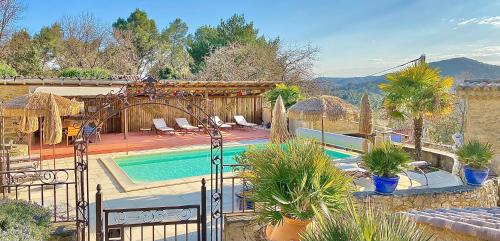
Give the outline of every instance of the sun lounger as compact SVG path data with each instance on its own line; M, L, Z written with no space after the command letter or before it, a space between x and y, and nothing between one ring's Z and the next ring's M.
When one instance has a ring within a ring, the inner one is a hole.
M219 128L232 128L233 126L223 122L219 117L220 116L214 116L213 115L212 120Z
M164 119L160 118L158 119L153 119L153 124L157 132L159 131L161 132L172 133L172 134L174 133L174 129L170 127L167 126Z
M246 120L243 116L237 115L238 116L234 116L235 122L236 120L237 125L245 127L255 127L258 125L254 123L250 123L246 121Z
M175 118L176 122L179 127L187 132L188 131L195 131L199 130L199 128L191 125L186 118Z

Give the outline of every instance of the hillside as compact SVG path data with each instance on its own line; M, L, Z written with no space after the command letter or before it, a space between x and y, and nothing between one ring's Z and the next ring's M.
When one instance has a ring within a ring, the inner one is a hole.
M321 77L316 79L317 84L319 85L330 94L339 96L349 102L357 105L362 94L365 92L369 93L371 101L375 106L381 103L382 95L378 87L379 84L385 81L385 76L369 76L367 77L351 77L347 78L327 77ZM454 77L456 83L460 83L465 79L500 79L500 66L487 64L468 58L453 58L451 59L443 60L429 63L433 67L437 67L441 70L441 74Z

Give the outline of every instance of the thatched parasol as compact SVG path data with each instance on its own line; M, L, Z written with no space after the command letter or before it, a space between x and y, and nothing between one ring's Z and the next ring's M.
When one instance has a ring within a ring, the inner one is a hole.
M288 139L289 135L287 126L286 111L283 101L280 95L278 97L274 105L273 111L272 122L270 137L272 143L276 143L277 144L285 142Z
M305 121L316 121L321 120L322 142L323 146L325 145L324 140L324 120L325 118L329 120L334 121L341 119L351 120L355 120L358 114L356 108L350 104L339 98L335 96L321 95L323 96L318 96L309 98L298 102L294 105L288 109L288 117Z
M79 114L82 103L59 96L47 93L35 93L33 94L28 94L16 97L15 98L4 103L0 114L5 117L20 117L21 119L20 131L24 133L32 133L39 129L38 121L38 117L45 117L45 129L42 125L42 129L40 132L40 159L42 159L41 155L42 149L42 140L51 146L61 142L62 134L61 116L67 116Z
M360 108L359 129L359 133L365 135L371 135L373 132L373 123L372 112L370 104L367 93L363 94L363 95L361 99Z

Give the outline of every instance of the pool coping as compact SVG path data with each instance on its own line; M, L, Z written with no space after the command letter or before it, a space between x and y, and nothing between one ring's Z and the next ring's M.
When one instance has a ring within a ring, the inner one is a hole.
M118 165L114 159L119 157L146 154L152 154L170 152L189 151L210 148L210 145L197 145L168 148L163 148L148 150L130 152L128 155L121 153L111 153L109 156L97 158L97 161L101 163L111 175L123 191L127 192L171 186L191 183L200 182L202 178L208 179L212 178L210 174L183 178L178 178L169 180L140 183L135 183ZM248 142L231 142L224 145L225 147L244 146L261 143L268 140L253 140ZM338 149L334 149L335 151L351 155L355 158L360 154ZM231 178L237 175L233 172L224 172L224 178ZM335 159L339 161L343 159Z

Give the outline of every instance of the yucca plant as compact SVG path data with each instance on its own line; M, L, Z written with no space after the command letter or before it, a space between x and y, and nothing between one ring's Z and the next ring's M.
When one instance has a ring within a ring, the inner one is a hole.
M423 230L418 228L415 222L408 217L402 214L385 212L373 209L369 204L363 212L358 212L352 203L348 201L347 212L337 213L322 221L318 221L305 232L300 240L305 241L428 241L433 237Z
M315 140L301 139L292 139L283 144L268 144L264 147L251 147L247 150L236 160L250 166L250 173L249 177L253 187L253 200L264 204L263 209L260 213L262 222L280 223L284 217L300 220L309 220L327 210L334 212L343 209L345 196L350 186L350 180L339 170L332 165L330 159L324 152L322 147Z
M483 169L488 167L493 157L493 153L491 144L487 143L482 143L477 140L471 140L458 149L457 154L459 161L468 166L475 169Z
M364 165L369 171L378 176L391 177L395 177L399 173L404 170L408 167L408 163L411 161L407 152L404 151L402 147L393 144L389 142L385 142L379 147L374 148L371 152L368 153L363 156Z

